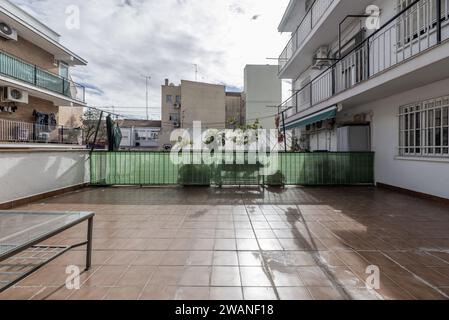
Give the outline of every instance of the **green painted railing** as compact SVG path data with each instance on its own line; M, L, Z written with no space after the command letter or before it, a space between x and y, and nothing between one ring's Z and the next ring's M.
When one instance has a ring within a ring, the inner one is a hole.
M110 152L96 151L91 154L91 185L200 185L204 186L215 185L342 185L374 184L374 153L369 152L357 153L279 153L275 171L270 172L270 176L265 174L266 167L259 162L250 161L254 155L248 153L228 156L219 163L209 164L203 162L199 153L184 154L193 164L176 164L171 161L170 152Z
M85 102L85 87L70 80L49 72L4 52L0 52L0 74L18 80L31 84L37 87L57 93L78 101Z

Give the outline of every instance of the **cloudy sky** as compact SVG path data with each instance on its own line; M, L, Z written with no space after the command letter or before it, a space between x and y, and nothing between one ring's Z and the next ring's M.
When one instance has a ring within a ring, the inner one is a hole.
M90 62L87 67L77 67L71 72L74 79L87 87L87 97L89 105L103 107L116 105L116 111L128 115L145 115L145 75L151 75L150 90L150 117L156 119L160 118L160 86L166 78L177 85L181 79L195 80L195 63L199 66L198 81L208 82L226 85L230 91L243 90L243 69L246 64L272 64L276 62L265 58L278 56L287 42L287 35L282 35L277 32L277 27L289 0L89 0L11 0L62 35L62 43ZM80 28L71 30L66 26L67 8L74 5L80 9Z

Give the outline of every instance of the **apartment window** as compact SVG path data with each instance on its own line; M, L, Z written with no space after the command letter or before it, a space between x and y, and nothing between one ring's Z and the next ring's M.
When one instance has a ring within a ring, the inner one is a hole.
M177 113L173 113L171 114L170 115L169 119L172 123L176 122L179 123L180 121L180 115Z
M64 78L67 79L69 78L69 67L66 63L62 62L59 62L59 75Z
M173 96L171 95L166 95L166 103L173 103Z
M399 147L401 156L416 156L439 157L449 157L449 96L440 98L401 107L399 116L400 128Z
M181 96L180 95L176 95L175 102L176 100L176 104L181 104Z
M431 0L427 1L423 1L419 2L406 11L397 22L397 36L398 46L400 47L409 43L419 37L426 35L430 29L433 29L433 25L436 18L436 0ZM397 0L397 11L399 12L403 10L413 3L416 0Z

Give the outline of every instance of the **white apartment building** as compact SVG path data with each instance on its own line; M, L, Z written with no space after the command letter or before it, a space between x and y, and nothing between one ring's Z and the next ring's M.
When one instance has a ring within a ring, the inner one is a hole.
M449 0L291 0L279 26L279 32L291 32L292 36L279 59L279 79L293 79L293 96L281 105L280 112L284 118L280 129L293 132L303 150L348 152L375 151L375 177L377 183L449 199L449 25Z

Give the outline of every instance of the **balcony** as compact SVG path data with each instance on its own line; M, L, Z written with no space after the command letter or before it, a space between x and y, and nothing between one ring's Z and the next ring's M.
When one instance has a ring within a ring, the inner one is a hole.
M373 33L361 43L314 79L299 90L280 106L280 111L284 113L287 119L308 111L312 112L326 102L328 106L343 102L343 98L337 99L341 94L348 92L347 96L355 96L348 91L362 84L367 84L372 78L382 75L406 63L441 44L443 40L449 39L449 5L447 1L441 1L440 12L441 20L437 19L438 0L421 0L413 3L394 16L378 30ZM373 90L377 90L373 97L380 98L384 94L394 94L399 88L404 89L407 84L411 88L419 82L415 76L419 65L414 65L411 71L405 78L398 72L385 89L386 82L372 83ZM437 68L435 72L428 71L428 83L448 76L445 68ZM435 65L435 60L428 60L427 65ZM448 58L447 54L439 58Z
M73 128L57 125L42 125L34 123L23 122L0 119L0 142L17 143L39 143L56 144L77 145L81 145L83 141L83 134L82 129Z
M296 29L293 33L291 38L284 49L279 58L279 73L281 72L292 58L296 52L299 47L304 41L314 28L325 12L335 0L316 0L313 4L309 9Z
M47 90L63 96L81 103L85 103L85 87L70 80L54 74L40 68L36 66L4 52L0 51L0 75L17 80L21 81L41 89Z

